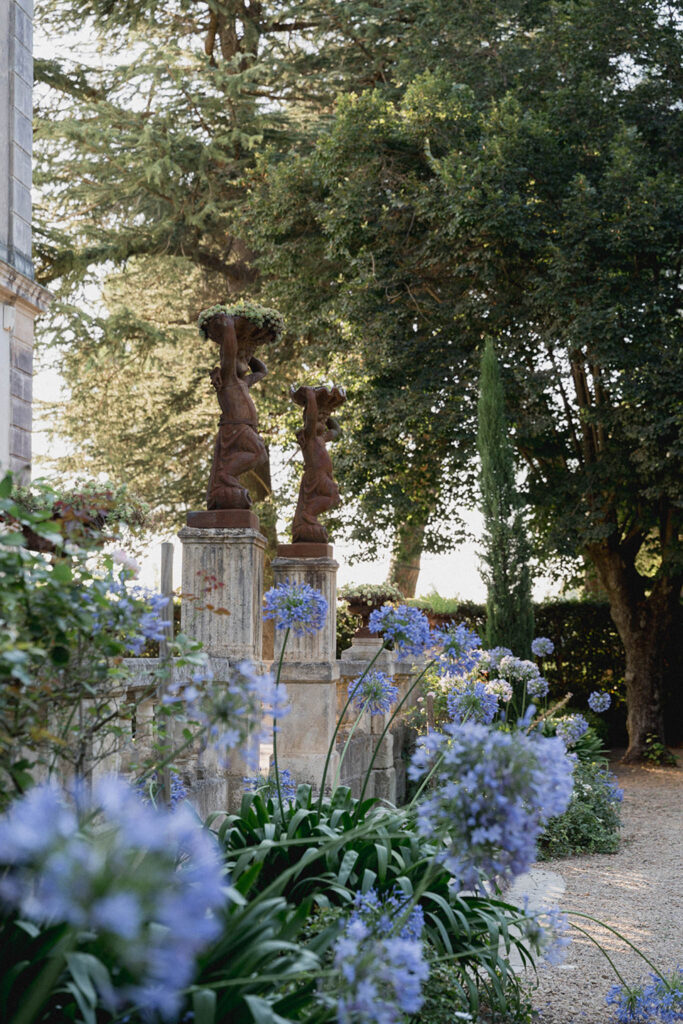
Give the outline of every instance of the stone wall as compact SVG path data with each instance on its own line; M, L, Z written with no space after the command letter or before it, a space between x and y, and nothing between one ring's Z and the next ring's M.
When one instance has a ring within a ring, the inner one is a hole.
M10 468L21 478L30 476L31 453L33 353L34 319L48 308L50 293L33 281L31 218L32 100L33 63L32 58L32 0L0 0L0 470Z

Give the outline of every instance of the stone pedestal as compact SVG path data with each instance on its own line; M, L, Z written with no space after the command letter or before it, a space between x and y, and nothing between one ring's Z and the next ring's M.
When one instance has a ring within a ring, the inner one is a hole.
M319 664L285 662L282 667L281 682L285 682L292 709L278 724L278 760L280 770L288 767L297 783L308 783L318 790L322 779L323 768L336 723L336 698L339 668L337 663ZM335 751L330 759L325 786L326 790L330 789L339 761L339 753Z
M181 628L187 635L200 641L209 655L228 658L233 662L247 658L260 663L262 650L262 614L265 538L257 529L185 526L179 534L183 547Z
M315 544L279 545L272 567L275 583L287 582L306 583L322 593L328 604L327 620L321 631L299 637L290 632L285 649L281 681L286 683L292 710L279 724L278 741L279 768L288 768L298 783L307 782L319 789L324 764L336 723L336 706L339 669L336 659L336 577L338 565L334 559L331 545ZM331 758L326 781L326 789L330 787L337 767L339 754L335 752ZM281 653L284 633L276 630L274 671Z
M382 650L382 639L378 637L355 635L352 640L351 647L342 652L340 663L340 684L338 690L338 711L342 710L348 697L349 683L363 673L377 653L381 651L369 672L380 671L392 677L399 686L398 664L394 651ZM343 784L350 786L354 796L358 797L370 761L383 729L391 716L391 712L370 716L366 712L354 735L354 739L343 764L341 777ZM383 739L374 762L366 796L374 796L392 803L396 803L398 794L395 762L400 752L395 741L395 735L393 727ZM351 707L347 713L345 721L346 733L358 715Z
M284 662L326 664L336 661L336 616L337 594L336 580L338 563L332 558L332 545L278 545L277 556L271 563L274 583L291 582L308 584L322 593L328 603L328 612L325 626L319 632L298 637L290 632L284 656ZM276 663L279 659L284 633L276 630L274 655ZM299 549L311 550L309 555L294 553Z

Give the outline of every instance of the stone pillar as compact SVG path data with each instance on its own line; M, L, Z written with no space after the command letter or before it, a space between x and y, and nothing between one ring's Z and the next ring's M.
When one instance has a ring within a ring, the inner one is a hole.
M325 625L319 632L298 637L290 633L285 650L281 679L287 686L292 709L279 724L278 739L278 757L280 769L288 768L298 783L307 782L319 789L324 764L336 724L336 708L339 668L336 659L336 575L339 564L334 560L332 545L299 543L278 546L277 556L271 564L275 583L286 582L306 583L321 592L327 601L328 611ZM330 761L325 789L331 786L338 762L338 753L334 752ZM281 652L284 633L276 630L274 671Z
M354 796L358 797L375 747L392 712L371 716L366 712L356 730L343 764L341 777L344 784L350 786ZM340 668L341 677L338 692L338 714L342 710L348 697L349 682L359 677L382 647L382 640L378 637L354 636L351 647L341 653ZM392 728L382 741L375 760L366 793L368 797L376 796L391 803L397 803L397 775L395 767L395 749L394 732ZM380 671L396 679L397 662L395 653L385 650L379 654L370 671ZM357 712L350 708L345 719L343 733L347 735L357 716Z
M179 532L183 548L181 627L184 633L200 641L209 655L229 658L232 662L247 658L260 663L262 650L262 614L265 538L256 527L232 528L217 527L210 528L188 525ZM254 520L259 521L250 513L245 513Z
M183 546L181 624L184 633L200 641L209 657L215 681L229 678L230 666L246 658L258 668L262 667L262 612L266 539L260 532L258 518L247 510L216 510L188 513L186 526L178 533ZM221 766L211 751L207 749L198 762L192 757L188 758L187 774L192 780L192 797L202 814L211 810L238 810L243 792L243 777L255 775L237 752L228 752L229 762L227 768ZM260 722L253 722L253 728L260 728Z
M305 583L322 593L327 602L328 612L325 626L319 632L298 637L290 632L284 656L284 662L329 663L336 661L336 621L337 587L336 582L338 563L334 560L332 545L300 543L302 544L278 545L277 556L271 564L275 584L286 582ZM274 650L275 663L279 658L284 636L283 631L276 631Z

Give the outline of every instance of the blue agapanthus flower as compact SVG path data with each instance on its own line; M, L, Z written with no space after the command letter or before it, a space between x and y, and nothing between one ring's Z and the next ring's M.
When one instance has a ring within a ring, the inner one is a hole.
M144 803L152 803L158 807L160 803L160 790L158 773L154 772L146 779L136 784L135 788ZM170 773L170 809L174 809L187 798L187 790L180 776L172 769Z
M398 697L398 687L393 683L393 679L383 672L374 670L363 677L357 677L349 683L348 690L349 697L353 697L352 706L361 713L367 710L372 715L382 714L389 711L396 702Z
M244 660L231 667L227 679L215 680L208 666L194 673L190 682L175 678L169 685L163 699L166 704L181 703L188 717L203 729L202 740L215 750L224 764L229 763L231 752L238 751L253 771L259 769L260 743L269 738L271 719L280 720L290 709L287 691L283 684L277 685L272 674L261 674L251 662Z
M245 792L261 792L266 798L273 797L277 794L277 786L274 768L271 768L267 776L259 774L251 777L244 777L243 781L245 788ZM296 798L297 784L289 769L285 768L279 771L280 791L284 800L292 801Z
M518 658L512 655L505 655L500 659L497 670L500 677L505 678L513 684L518 684L521 686L527 686L530 681L540 678L540 672L538 666L532 661Z
M54 784L36 787L14 803L0 821L0 901L26 918L41 924L63 922L76 929L95 932L109 962L117 969L93 978L105 1006L116 1013L126 1004L137 1004L144 1013L174 1018L183 1003L182 991L192 980L197 954L220 934L221 926L216 913L226 905L222 861L215 841L184 806L172 813L142 803L136 790L113 776L97 781L91 796L83 787L71 798Z
M513 652L505 647L499 646L494 648L481 651L479 657L477 668L482 672L492 675L496 673L502 657L513 657Z
M368 625L371 633L381 634L385 640L392 641L400 660L410 656L421 656L431 644L432 637L427 617L417 608L404 605L386 605L379 609L374 609L370 616Z
M611 1007L614 1020L619 1024L673 1024L683 1021L683 970L679 967L668 976L663 978L654 974L650 975L650 983L629 988L621 985L613 985L606 998L607 1005Z
M530 912L528 908L528 897L524 897L524 909L526 916L521 925L522 934L535 945L541 954L546 964L554 966L560 963L565 959L567 948L571 943L569 933L569 922L567 914L560 911L556 906L544 911Z
M549 683L545 678L539 675L529 679L526 684L526 691L529 698L538 699L546 697L549 691Z
M264 599L263 619L273 619L277 630L291 629L296 637L320 631L325 625L328 607L325 597L317 590L306 583L288 582L280 582L266 592Z
M611 697L609 693L605 691L594 691L589 695L587 703L592 710L597 713L601 713L607 710L611 704Z
M468 629L463 622L456 626L450 625L443 629L434 631L434 638L436 645L440 649L437 655L437 665L441 674L449 676L459 676L471 671L478 663L481 653L481 638L473 631Z
M468 721L474 721L489 725L493 720L498 709L498 695L479 680L466 683L450 691L447 695L447 706L449 716L452 722L461 723Z
M542 658L550 656L554 651L554 644L548 637L537 637L532 641L531 646L532 653L537 657Z
M561 740L555 737L547 738L537 733L502 732L473 721L461 725L447 724L443 734L430 734L422 739L409 768L411 778L418 779L433 769L433 787L418 805L417 824L423 834L443 841L441 860L464 888L477 888L484 879L511 878L526 871L534 859L537 839L546 820L565 812L573 789L572 762Z
M395 909L368 894L358 894L354 910L334 947L334 963L342 978L341 993L337 1002L337 1024L355 1024L372 1021L378 1024L397 1024L404 1019L404 1014L417 1014L423 1003L422 986L429 976L429 967L425 960L420 936L423 918L412 913L403 921L400 909L393 928L389 928L389 916Z
M564 743L567 748L574 744L585 734L589 727L588 723L584 717L580 714L572 714L558 719L556 723L556 734Z
M375 889L371 888L365 893L357 892L354 899L354 910L350 920L359 918L372 925L375 931L382 936L397 934L400 938L420 940L424 924L424 913L420 904L412 905L410 898L396 889L380 896Z

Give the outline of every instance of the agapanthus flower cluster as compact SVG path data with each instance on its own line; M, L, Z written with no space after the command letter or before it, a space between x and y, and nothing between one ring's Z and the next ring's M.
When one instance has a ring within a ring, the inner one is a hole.
M279 720L290 710L286 688L283 684L277 685L272 674L259 674L251 662L245 660L232 667L227 680L216 681L209 669L196 671L189 683L176 679L170 684L164 697L164 704L183 702L186 715L202 727L203 741L214 749L223 763L228 763L230 752L238 750L250 768L256 772L259 766L260 744L269 736L269 727L264 724L264 718Z
M459 723L473 721L488 724L492 722L498 709L498 695L480 681L466 681L451 690L447 696L447 706L449 716L452 722Z
M386 905L378 907L366 893L355 908L335 946L334 964L341 974L342 984L337 1003L337 1019L340 1024L357 1024L371 1022L378 1024L396 1024L403 1019L403 1014L416 1014L423 1004L422 987L429 974L429 967L424 958L423 945L419 938L423 921L411 915L398 935L387 930L389 911Z
M535 657L543 658L551 655L554 651L554 643L549 638L543 637L536 637L531 644L531 650Z
M505 647L499 646L491 649L481 651L479 657L477 666L480 672L486 673L490 675L497 671L499 665L502 657L512 657L512 651Z
M288 582L280 582L266 592L264 599L263 619L273 619L277 630L291 629L295 636L302 636L320 631L325 625L328 606L326 599L320 592L306 583Z
M481 639L475 632L468 629L463 622L456 626L447 626L446 628L434 631L433 638L438 651L437 656L437 666L440 673L447 676L461 676L469 672L476 667L481 655Z
M499 676L506 679L513 684L527 685L532 680L539 678L540 674L539 668L534 662L524 659L517 658L513 655L505 655L500 659L497 669Z
M612 1008L613 1018L619 1024L674 1024L683 1020L683 970L679 966L672 974L664 978L651 973L651 983L630 988L615 984L610 990L606 999L607 1004Z
M522 934L532 942L541 953L546 964L555 966L565 959L567 948L571 943L569 933L569 923L567 914L560 912L558 907L532 913L527 909L528 900L525 896L524 905L526 917L521 926Z
M365 893L357 892L354 899L354 910L349 920L361 919L372 926L379 936L387 936L397 933L400 938L420 940L424 924L424 912L419 904L411 905L411 900L402 892L395 890L380 896L375 889L371 888Z
M129 1002L168 1018L177 1014L182 1001L181 991L191 982L197 954L220 934L221 926L215 914L226 905L222 864L215 842L184 806L172 814L142 803L134 789L115 777L100 779L90 797L82 790L72 799L54 785L37 786L13 804L0 822L0 860L5 869L0 880L0 901L26 918L42 924L64 922L76 929L95 933L94 951L117 967L108 979L105 973L97 979L103 1003L112 1011Z
M266 799L277 796L277 785L274 768L270 768L268 775L257 774L251 777L244 777L243 781L246 792L260 792ZM279 771L280 791L284 800L294 801L296 797L297 784L289 769L285 768Z
M168 622L161 615L171 598L136 586L127 585L127 574L124 570L118 574L112 572L103 577L93 579L88 587L83 587L80 597L91 618L90 629L93 634L105 633L121 637L128 651L137 657L142 652L148 640L159 641L169 635Z
M585 718L579 714L572 714L560 718L556 720L556 735L562 740L566 747L572 746L585 734L589 727Z
M601 713L607 710L611 704L611 695L606 691L594 691L589 695L587 703L592 710L597 713Z
M379 671L374 671L363 676L357 677L350 682L348 688L349 697L353 697L352 706L360 713L367 710L372 716L388 712L396 702L398 697L398 687L393 683L393 679L383 672Z
M507 680L495 678L486 682L486 689L497 696L500 704L506 704L513 699L513 690L512 686Z
M572 792L572 762L561 740L534 733L496 731L474 721L461 725L447 724L442 735L433 733L422 738L409 769L410 778L417 779L433 769L433 786L418 806L417 827L425 835L442 841L441 859L460 884L467 888L476 888L484 878L511 878L526 871L534 859L537 839L545 821L566 811Z
M549 683L545 678L539 675L528 680L526 687L527 697L537 700L546 697L549 691Z
M380 609L374 609L370 616L368 625L371 633L381 634L385 640L393 642L400 661L411 656L421 656L430 645L432 637L427 618L418 608L404 605L386 605Z
M158 773L154 772L144 780L136 784L136 789L143 803L151 803L158 807L160 803L160 787ZM170 809L173 810L187 798L187 790L180 776L173 770L169 773L170 779Z
M528 697L534 699L538 699L546 696L549 689L549 684L540 674L538 666L532 661L518 658L512 655L505 655L500 658L497 670L500 677L504 678L513 685L525 690Z

